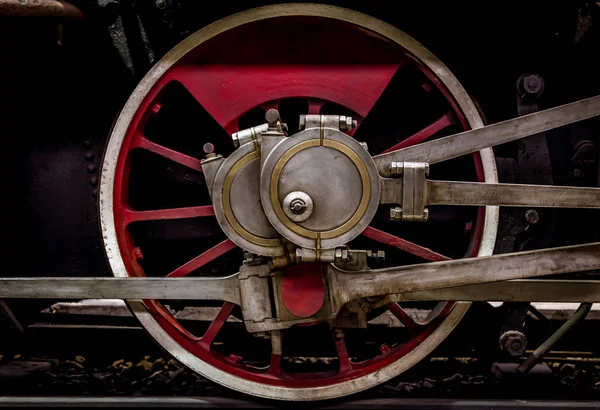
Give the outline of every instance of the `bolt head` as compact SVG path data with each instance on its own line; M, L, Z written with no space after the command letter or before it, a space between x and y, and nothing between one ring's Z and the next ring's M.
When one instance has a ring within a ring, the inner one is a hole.
M539 76L535 74L529 74L522 77L520 87L523 93L532 97L539 97L543 93L544 89L544 83L543 79Z
M534 209L530 209L526 211L525 216L526 219L529 224L534 224L538 223L540 218L538 212Z
M210 143L205 143L203 146L203 152L206 154L210 154L214 153L215 148L213 144L209 142Z
M344 116L340 116L339 119L339 129L342 131L350 131L354 128L356 127L357 122L350 117Z
M393 175L402 175L404 171L404 163L402 162L397 162L393 161L390 165L390 173Z
M280 118L280 114L278 110L272 108L266 111L265 118L268 124L270 125L276 125Z
M294 199L290 204L290 210L295 214L299 215L303 213L306 210L307 206L305 202L301 199Z
M390 218L393 220L401 220L402 218L402 208L400 207L394 207L390 209Z
M501 348L511 355L514 356L518 356L522 355L525 351L527 346L527 339L524 334L518 331L509 331L501 336Z

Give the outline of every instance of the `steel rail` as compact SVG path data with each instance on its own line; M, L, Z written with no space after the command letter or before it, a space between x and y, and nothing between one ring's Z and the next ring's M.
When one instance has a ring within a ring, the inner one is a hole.
M484 127L441 138L373 157L381 176L391 176L390 166L392 162L415 161L432 164L475 152L479 150L501 144L560 127L600 115L600 96L595 96L587 99L541 111Z
M524 206L547 207L576 208L600 208L600 188L536 185L479 183L475 182L440 181L426 180L426 205L457 205L484 206L488 205L497 206Z

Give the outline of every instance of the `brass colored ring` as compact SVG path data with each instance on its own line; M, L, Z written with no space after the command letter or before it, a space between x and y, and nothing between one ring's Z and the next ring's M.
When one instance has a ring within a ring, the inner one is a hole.
M371 194L371 188L369 182L369 175L366 167L357 154L347 146L337 141L329 139L325 139L322 143L320 139L310 139L294 146L284 153L275 165L271 174L270 193L270 198L276 214L283 224L295 233L307 238L314 239L325 239L334 238L347 232L355 226L364 215L368 207ZM311 147L319 146L322 145L334 149L341 152L353 162L360 174L362 185L362 194L360 203L354 215L346 222L337 228L331 230L320 232L309 230L300 226L295 223L286 215L281 206L278 193L280 175L284 167L291 158L299 152Z
M260 159L260 151L253 151L243 157L231 168L224 181L222 196L224 215L236 233L250 242L258 245L272 247L281 246L281 238L271 239L263 238L250 233L241 226L235 217L232 210L230 201L231 187L236 176L242 168L254 159Z

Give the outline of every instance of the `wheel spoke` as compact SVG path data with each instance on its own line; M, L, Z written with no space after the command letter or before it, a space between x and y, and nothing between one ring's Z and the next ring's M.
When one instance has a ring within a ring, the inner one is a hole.
M141 135L138 135L132 144L132 148L139 148L144 149L159 155L197 171L202 172L201 160L184 154L153 142Z
M427 180L427 204L463 205L482 206L490 205L507 206L526 206L572 208L600 208L600 188L592 188L538 185L502 184L448 181L433 181Z
M399 304L395 302L392 302L385 305L389 310L404 326L404 327L410 331L417 327L417 323L413 320Z
M322 65L302 64L278 65L274 64L220 65L186 66L173 69L169 75L171 79L181 83L224 129L228 129L229 125L237 120L240 112L244 112L273 100L306 96L308 92L312 98L328 101L333 101L345 107L350 107L363 118L368 114L398 69L399 63L356 65Z
M449 112L444 115L436 121L428 126L402 141L389 148L380 154L383 154L421 143L439 132L449 126L456 124L455 116Z
M269 367L268 368L268 373L274 375L272 376L280 377L282 373L281 365L282 351L282 334L281 330L272 330L271 333L271 340L272 350Z
M144 221L161 220L183 219L210 216L214 216L214 211L213 206L209 205L201 206L179 208L143 211L136 211L129 208L124 211L123 215L124 224L126 225L132 222Z
M512 141L580 121L600 115L600 95L588 99L557 107L468 131L383 154L373 157L382 176L390 176L390 168L391 161L419 161L431 164L447 160L481 150L490 147Z
M339 362L339 374L348 373L352 368L352 364L349 357L347 350L345 339L345 335L342 329L333 329L333 335L338 358Z
M185 276L198 269L206 264L236 247L236 245L229 239L226 240L211 248L195 258L168 274L167 277L180 277Z
M429 249L416 244L372 227L368 227L361 233L366 237L387 245L392 246L429 261L443 261L451 259Z
M235 304L229 302L225 302L219 311L217 315L205 333L198 342L198 344L207 349L210 349L210 347L219 332L231 314Z

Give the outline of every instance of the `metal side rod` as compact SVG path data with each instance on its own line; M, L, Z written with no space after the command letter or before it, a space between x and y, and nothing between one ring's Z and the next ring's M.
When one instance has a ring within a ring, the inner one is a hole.
M416 145L373 157L381 176L391 176L390 168L391 162L414 161L432 164L475 152L490 147L546 131L580 121L600 115L600 95L591 98L568 104L476 129Z
M327 272L330 293L335 309L350 301L360 298L410 292L422 291L477 284L576 272L588 271L600 269L600 242L588 244L506 254L429 263L370 271L344 272L330 265Z
M432 301L448 300L457 301L540 302L573 303L587 302L592 303L600 303L600 280L557 280L535 279L521 279L501 282L489 283L440 289L427 291L421 291L390 295L377 302L373 307L378 307L391 302Z
M0 278L0 298L89 299L176 299L199 300L220 300L240 304L240 295L238 274L223 278L141 278L87 277L79 278Z
M484 206L488 205L509 206L527 206L573 208L600 208L600 188L592 188L559 186L479 183L473 182L435 181L427 180L426 197L426 205L444 204L449 205L463 205Z

